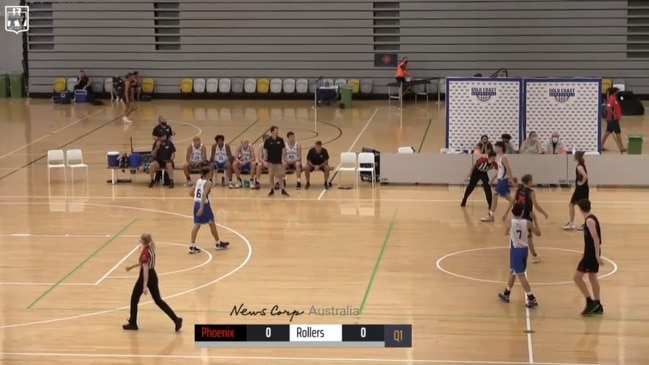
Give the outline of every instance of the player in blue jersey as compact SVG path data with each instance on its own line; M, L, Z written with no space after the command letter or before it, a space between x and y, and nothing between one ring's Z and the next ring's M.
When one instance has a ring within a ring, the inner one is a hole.
M538 305L537 301L531 290L531 288L526 276L527 263L529 251L529 238L532 233L540 237L541 233L533 213L531 213L532 220L530 221L523 217L525 210L525 205L521 203L515 203L512 209L513 218L508 222L505 234L509 238L510 250L510 267L511 271L507 286L503 293L497 294L501 300L508 303L510 300L510 294L517 277L526 293L527 302L526 307L532 308Z
M191 233L191 241L189 249L189 254L197 253L202 251L195 245L197 234L203 224L209 225L211 232L216 242L216 249L224 249L228 247L229 243L221 240L220 239L215 221L215 217L210 204L209 195L211 191L211 183L209 179L212 173L209 167L204 167L201 171L201 176L197 181L192 192L191 190L189 194L193 198L194 202L193 214L194 216L194 226Z

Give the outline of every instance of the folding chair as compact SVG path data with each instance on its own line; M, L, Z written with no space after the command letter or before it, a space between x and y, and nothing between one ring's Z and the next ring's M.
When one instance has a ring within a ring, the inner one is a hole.
M66 152L66 165L70 168L71 176L71 181L74 182L74 169L79 168L86 168L86 182L88 179L88 165L84 164L82 151L79 149L73 149Z
M341 186L341 176L343 172L354 172L354 187L356 187L358 182L357 169L357 157L356 153L352 152L342 152L340 156L340 164L337 170L338 180L338 185Z
M358 165L357 170L359 174L362 172L371 172L371 179L372 187L374 187L376 178L375 167L375 156L373 153L365 152L361 152L358 156Z
M50 181L50 170L53 169L62 168L64 173L64 181L67 181L67 177L64 152L63 150L49 150L47 154L48 179L48 184Z

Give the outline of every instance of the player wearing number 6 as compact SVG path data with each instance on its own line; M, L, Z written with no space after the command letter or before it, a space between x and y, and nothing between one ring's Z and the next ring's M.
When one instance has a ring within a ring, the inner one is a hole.
M201 176L196 183L193 191L189 191L189 195L193 197L194 201L193 215L194 217L194 226L191 233L191 241L189 249L189 254L197 253L201 251L195 244L198 232L201 226L206 224L209 225L211 232L216 242L216 249L225 249L230 243L220 240L215 222L215 218L210 203L209 196L211 189L211 182L208 180L212 173L210 167L204 167L201 171Z
M538 305L537 301L531 290L531 288L526 276L527 263L529 251L529 237L531 232L539 237L541 233L536 219L532 213L531 218L531 222L523 217L525 210L525 205L521 203L515 203L512 209L512 213L513 217L507 225L507 229L504 234L509 237L510 245L510 261L511 273L504 292L498 294L501 300L508 303L510 300L510 293L517 277L526 293L527 299L526 307L532 308Z

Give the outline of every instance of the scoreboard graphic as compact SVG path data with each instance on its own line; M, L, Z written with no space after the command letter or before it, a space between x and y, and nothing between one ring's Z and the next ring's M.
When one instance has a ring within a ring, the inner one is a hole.
M195 329L195 348L202 348L412 348L412 325L275 325L238 325L196 324Z

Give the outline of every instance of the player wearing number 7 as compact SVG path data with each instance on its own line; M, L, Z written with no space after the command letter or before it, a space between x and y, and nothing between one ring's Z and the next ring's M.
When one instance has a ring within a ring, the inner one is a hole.
M194 216L194 226L191 232L191 241L189 249L189 254L197 253L201 251L195 244L198 232L202 225L208 224L216 243L215 245L217 249L225 249L230 243L220 240L209 198L211 190L211 183L209 179L212 173L209 167L204 167L201 171L201 176L196 183L193 191L189 191L189 195L194 199L194 206L193 210Z
M526 307L532 308L538 305L537 301L531 290L531 288L526 276L527 263L529 251L529 239L530 233L540 236L541 232L538 226L537 220L533 214L531 216L531 222L523 217L525 210L524 204L516 202L511 210L513 217L507 225L505 235L509 237L510 245L510 263L511 271L507 286L503 293L497 294L502 301L509 303L511 291L517 277L526 293L527 299Z

